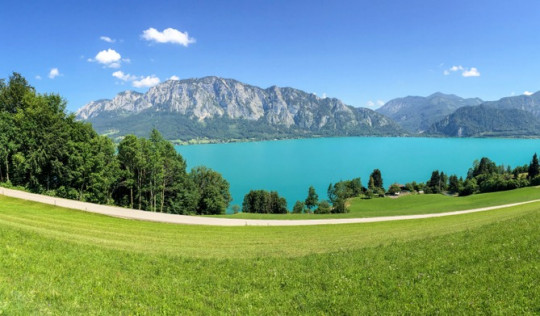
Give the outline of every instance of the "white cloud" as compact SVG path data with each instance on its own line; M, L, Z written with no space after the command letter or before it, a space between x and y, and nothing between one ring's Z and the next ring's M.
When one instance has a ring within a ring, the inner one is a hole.
M175 75L174 75L170 77L169 80L176 80L177 81L181 79L177 76Z
M143 77L145 76L138 76L130 74L125 73L121 71L116 71L112 73L112 76L122 81L117 83L123 84L123 82L132 82L132 85L137 88L153 87L161 82L159 78L154 75ZM173 80L178 80L178 77L174 76L170 78ZM172 78L175 77L176 79Z
M111 68L119 68L121 65L121 61L125 61L130 59L122 59L121 55L119 53L112 49L106 49L108 50L103 50L99 52L98 53L95 57L94 59L89 58L87 61L92 62L97 62L104 65L105 66Z
M137 76L132 75L123 73L122 71L117 71L113 73L112 76L119 79L123 81L133 81L139 79Z
M37 75L36 74L35 79L40 80L43 78L39 75Z
M456 72L461 71L463 77L476 77L480 76L480 73L476 67L467 68L460 65L455 65L450 68L443 71L444 76L445 75L449 75L453 72Z
M473 67L468 70L464 70L462 73L462 76L465 77L479 77L480 75L480 74L477 68Z
M323 93L321 97L322 98L324 99L327 98L327 94L325 93Z
M154 28L150 28L143 31L142 38L149 41L153 41L159 43L170 43L182 45L186 47L190 44L195 43L195 38L189 37L188 32L182 32L172 28L168 28L160 32Z
M52 68L49 73L48 76L50 79L54 79L54 78L59 76L61 75L58 69L59 68Z
M378 100L374 101L370 100L366 102L366 107L371 108L377 108L383 106L385 102L381 100Z
M133 86L139 88L148 87L152 87L160 83L160 79L157 77L153 75L145 77L144 77L138 80L133 81Z
M528 91L524 91L523 94L527 96L529 96L533 94L533 92Z
M107 36L102 36L101 35L100 40L102 40L109 43L115 43L116 41L116 40L111 38Z

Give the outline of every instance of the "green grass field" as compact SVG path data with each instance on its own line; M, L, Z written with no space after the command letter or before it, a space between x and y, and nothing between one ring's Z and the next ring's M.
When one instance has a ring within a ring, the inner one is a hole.
M540 266L540 202L506 209L440 218L365 224L289 227L217 227L174 225L126 220L64 209L0 196L0 314L218 314L312 314L437 313L452 314L475 313L514 314L540 314Z
M289 220L300 219L348 218L352 218L386 216L419 214L438 213L501 205L532 200L536 199L540 199L540 187L527 187L514 190L472 195L463 197L454 197L437 194L405 195L398 198L391 198L387 197L383 198L366 199L356 198L350 199L350 212L343 214L258 214L240 213L232 215L220 215L215 217L235 218L244 219L285 219Z

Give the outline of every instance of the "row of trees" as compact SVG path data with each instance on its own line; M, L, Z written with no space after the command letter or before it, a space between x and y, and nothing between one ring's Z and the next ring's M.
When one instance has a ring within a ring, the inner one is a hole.
M464 196L476 193L483 193L514 189L531 185L536 185L540 184L540 168L538 164L538 156L534 154L530 164L513 168L509 166L497 165L486 156L481 159L474 162L472 167L468 171L466 178L460 177L453 175L447 176L445 173L438 170L433 171L429 180L424 183L420 183L412 182L405 185L406 190L413 192L416 191L422 191L428 194L446 193Z
M242 212L247 213L255 213L278 214L285 214L288 212L287 207L287 203L285 198L279 196L277 192L274 191L270 192L263 190L252 190L247 194L245 195L242 206Z
M148 139L127 135L116 148L108 137L98 135L90 125L76 120L73 114L66 114L65 109L66 102L58 95L38 94L21 75L14 73L7 83L0 79L0 181L8 185L23 187L32 192L103 204L112 204L151 211L184 214L223 214L231 201L228 183L216 172L204 167L196 167L188 173L184 159L155 129Z
M476 193L482 193L514 189L531 185L540 185L540 166L536 152L529 165L519 166L512 169L510 166L497 165L487 157L474 162L472 168L470 168L465 179L456 175L448 175L438 170L433 171L430 179L423 183L411 182L404 185L392 184L385 193L381 172L379 169L375 169L370 175L368 187L363 187L360 178L338 182L334 184L330 183L327 191L329 200L332 206L325 200L318 202L318 197L313 187L309 187L308 196L305 202L297 201L293 209L293 213L309 213L316 206L314 213L339 213L348 212L345 203L347 199L360 196L368 199L378 196L382 197L386 194L396 194L404 190L412 192L423 192L427 194L449 193L464 196Z

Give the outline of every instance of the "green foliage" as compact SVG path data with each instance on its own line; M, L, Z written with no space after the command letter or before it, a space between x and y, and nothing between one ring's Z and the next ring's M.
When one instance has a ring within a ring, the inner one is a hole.
M470 195L478 191L478 186L477 182L475 178L471 178L473 179L466 179L464 183L463 188L459 193L460 196L465 196Z
M333 206L331 212L332 213L347 213L346 200L350 198L359 196L364 190L360 178L355 178L351 180L346 180L340 181L334 184L330 183L327 192L328 197Z
M296 201L296 202L293 207L292 212L294 214L302 214L304 212L305 208L305 203L302 201Z
M332 207L331 213L338 214L348 213L350 211L347 207L346 202L346 200L341 198L338 198L333 204L333 209Z
M197 187L186 171L186 164L182 156L176 152L172 144L165 140L157 130L153 130L149 139L139 138L130 134L122 140L118 146L118 159L120 170L114 195L116 204L132 208L136 208L149 211L162 212L178 214L193 214L198 212L197 208L202 191Z
M454 137L497 137L510 136L514 137L535 136L540 135L540 122L536 116L527 111L519 109L499 109L489 106L481 105L472 107L466 106L458 109L446 118L432 125L425 133L431 134L442 135ZM515 107L521 107L522 103Z
M242 206L242 213L252 213L275 214L285 214L288 212L286 207L287 203L285 198L281 197L274 191L270 192L263 190L252 190L247 194L245 195Z
M425 193L440 193L447 189L447 177L444 173L444 172L439 173L439 172L440 171L436 170L432 172L431 179L427 181L425 189Z
M109 139L99 136L89 124L76 121L74 116L65 114L65 102L59 95L38 95L20 74L13 73L7 85L0 84L0 180L28 188L31 192L52 194L62 197L102 203L110 203L117 167L114 157L114 146Z
M76 121L74 115L65 114L66 102L58 95L38 94L21 75L14 73L7 84L0 80L0 181L16 186L22 186L32 192L97 203L112 204L151 211L184 214L198 213L203 214L218 214L224 212L230 201L227 184L218 173L207 170L195 170L190 177L186 171L186 163L169 142L165 140L157 130L152 131L148 140L130 135L126 136L120 143L117 150L109 138L97 134L90 124ZM200 178L208 178L209 185Z
M355 178L351 180L343 180L338 182L334 184L330 183L327 191L328 197L331 203L334 204L336 200L341 199L345 200L346 199L359 196L363 191L362 183L360 178Z
M531 179L535 178L536 177L540 174L540 168L537 155L536 152L533 156L531 163L529 166L528 173L528 178Z
M469 169L467 178L475 178L479 176L480 175L490 175L494 173L498 173L499 169L493 161L486 157L484 157L479 161L474 161L473 164L473 168Z
M449 178L449 181L448 190L453 193L458 193L462 191L463 189L463 179L461 178L457 179L459 178L455 175L451 175Z
M196 206L196 214L224 214L229 204L232 199L229 190L229 183L217 172L205 167L197 167L192 169L190 176L196 187L199 194L198 200Z
M379 188L384 190L383 183L382 175L380 170L378 169L374 169L370 176L370 180L368 188L371 189Z
M407 190L412 193L415 192L419 192L424 190L425 188L425 184L423 183L418 183L415 181L407 183L405 185L406 190Z
M312 186L310 186L308 190L308 195L305 201L305 205L310 212L311 212L312 209L317 206L318 202L318 195L316 192L314 187Z
M330 214L332 210L332 208L328 201L324 200L320 201L317 208L314 212L316 214Z
M401 187L397 184L392 184L389 188L387 192L388 194L395 195L401 192Z

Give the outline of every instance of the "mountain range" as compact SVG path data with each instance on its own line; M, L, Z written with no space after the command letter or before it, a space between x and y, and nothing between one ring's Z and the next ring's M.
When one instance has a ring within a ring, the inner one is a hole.
M405 131L392 120L370 109L352 107L334 98L321 98L313 94L296 89L273 86L265 89L245 84L235 80L216 77L205 77L200 79L170 80L151 88L144 94L131 91L122 92L111 100L100 100L89 103L76 112L77 118L91 122L98 132L115 136L120 136L128 134L145 135L154 127L161 131L166 138L173 140L185 140L205 138L218 140L237 139L258 139L325 136L406 135Z
M478 98L465 99L454 95L437 92L427 97L411 96L391 100L378 109L376 111L394 120L410 133L421 133L427 130L435 123L441 120L463 106L474 106L479 105L484 102Z
M540 136L540 92L530 95L515 96L486 102L478 98L466 98L438 92L426 97L410 96L391 100L375 111L369 109L350 106L335 98L324 98L293 88L273 86L265 89L242 83L236 80L211 76L184 80L169 80L151 88L145 94L132 91L121 92L112 99L92 101L75 112L78 119L90 122L98 132L116 138L128 134L147 136L152 128L157 128L167 139L181 141L208 139L216 141L331 136L397 136L414 135L460 137L477 137L500 136L523 137Z

